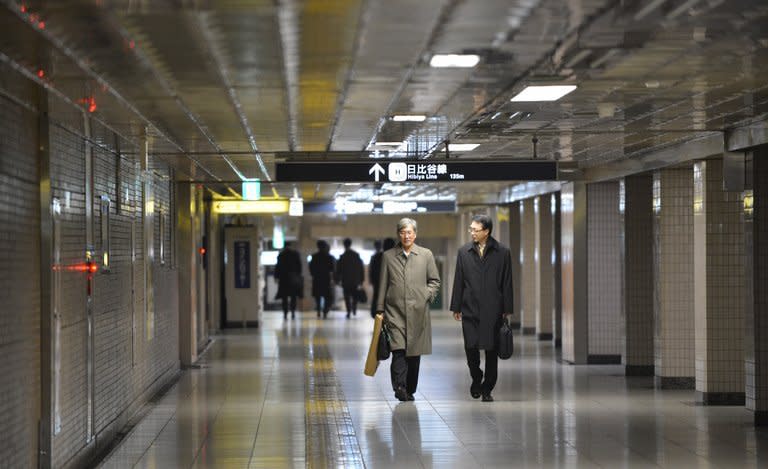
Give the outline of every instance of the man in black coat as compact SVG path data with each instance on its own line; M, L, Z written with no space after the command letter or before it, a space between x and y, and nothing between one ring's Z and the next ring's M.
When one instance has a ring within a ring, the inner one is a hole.
M303 290L302 267L300 256L296 250L292 249L290 243L285 243L284 248L278 256L274 274L278 282L278 291L275 298L282 298L282 305L285 319L287 318L290 301L291 318L295 318L295 313L297 302L297 297L303 297Z
M337 283L341 283L347 312L347 319L352 315L356 315L357 305L357 291L362 285L364 278L364 267L363 262L360 256L355 250L351 249L351 238L346 238L343 242L345 250L341 255L337 263L336 279Z
M312 276L312 294L316 301L317 311L317 317L320 317L322 312L323 318L326 318L333 302L333 290L332 279L335 269L335 259L329 252L329 246L327 242L320 239L317 243L318 251L312 255L312 258L309 264L309 269Z
M469 392L473 398L481 397L484 402L494 401L491 393L496 383L498 359L496 345L499 330L505 317L513 312L512 273L510 250L491 237L492 221L488 215L478 215L473 217L469 231L473 241L462 246L458 252L450 309L453 313L455 319L462 322L465 349L472 382ZM480 367L480 349L485 350L485 374Z

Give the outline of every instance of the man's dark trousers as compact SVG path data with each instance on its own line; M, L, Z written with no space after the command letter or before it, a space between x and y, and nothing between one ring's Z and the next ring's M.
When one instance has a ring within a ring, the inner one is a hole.
M497 381L498 371L498 356L496 350L485 350L485 374L480 368L480 352L478 348L465 348L468 364L473 383L479 385L485 376L480 392L484 394L490 394L494 387Z
M420 360L420 356L414 356L406 357L405 350L401 349L392 351L392 363L390 368L392 385L395 391L401 386L405 388L408 394L415 394L418 383Z

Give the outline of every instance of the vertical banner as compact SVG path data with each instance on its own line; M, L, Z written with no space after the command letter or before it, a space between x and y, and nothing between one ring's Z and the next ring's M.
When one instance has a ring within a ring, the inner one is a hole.
M250 268L250 241L235 241L234 246L235 264L234 262L235 287L236 289L250 288L251 284L250 279L251 275Z

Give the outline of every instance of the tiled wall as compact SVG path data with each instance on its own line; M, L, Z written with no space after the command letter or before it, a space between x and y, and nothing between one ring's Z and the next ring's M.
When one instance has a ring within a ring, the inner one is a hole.
M745 226L745 251L747 261L745 283L747 293L745 306L747 339L745 345L746 407L755 412L755 422L764 425L768 424L768 149L761 147L748 154L747 177L747 189L744 206Z
M539 340L551 340L553 332L553 322L555 301L554 294L555 283L554 272L553 217L552 210L552 198L550 193L536 198L535 227L536 231L535 241L536 245L535 249L537 253L536 260L539 279L537 283L538 303L538 312L536 320L536 329Z
M157 255L154 267L154 337L148 340L143 332L148 320L143 308L143 202L133 155L137 148L95 120L90 118L92 149L93 199L86 200L87 133L82 111L40 92L48 108L45 114L37 112L38 89L13 72L0 66L0 189L0 253L3 257L0 269L0 352L3 357L0 385L0 467L36 467L41 446L47 439L38 440L43 409L51 408L51 427L41 429L53 447L43 455L53 467L81 467L127 423L127 419L178 371L178 334L176 273L170 262L162 263ZM101 196L110 198L108 233L110 244L110 267L94 273L91 313L93 330L92 351L88 354L87 276L75 267L84 263L89 247L101 263L102 250ZM151 167L154 209L164 214L164 242L166 257L171 255L173 200L170 185L171 174L166 164L159 163ZM50 197L59 203L60 215L48 210L52 201L40 201L41 190L38 146L50 148ZM93 202L93 237L90 247L86 240L87 202ZM41 243L50 238L52 249L51 265L45 265L41 274L41 262L47 262L47 256L41 256ZM42 354L50 345L53 363L41 375ZM160 216L155 216L155 251L159 254ZM41 341L41 325L50 326L50 335ZM44 229L40 223L52 216L52 227ZM50 402L40 404L50 385ZM41 279L50 280L50 288L41 289ZM92 380L88 380L89 356L93 372ZM134 331L133 316L138 313Z
M655 329L654 346L656 385L662 388L693 388L695 375L694 358L693 239L693 173L691 167L660 170L654 173L653 190L654 225L654 319Z
M696 376L697 395L701 401L711 404L743 402L744 382L744 242L741 193L723 191L723 160L709 160L695 163L694 168L694 272Z
M620 363L623 331L622 316L621 224L619 209L619 182L590 183L587 187L588 200L587 219L588 241L588 294L589 350L590 362L599 363Z
M92 303L93 327L93 385L92 404L88 402L86 284L85 276L79 272L64 272L60 290L54 289L53 295L61 295L61 379L59 393L60 430L53 437L53 466L82 465L92 454L94 447L88 444L87 416L90 408L93 413L92 432L98 446L116 433L149 394L159 389L178 368L178 334L176 273L171 264L160 258L160 213L164 218L164 260L170 260L171 244L170 214L176 209L171 205L170 170L166 164L158 162L151 167L151 205L142 192L139 170L132 156L138 150L130 142L122 140L95 120L91 120L91 139L99 144L93 146L93 248L101 262L102 234L101 196L111 199L108 228L110 248L110 270L101 270L94 275ZM82 116L63 103L51 97L50 113L51 179L52 195L62 202L62 263L71 265L84 262L86 246L86 149ZM153 245L155 254L151 287L155 295L149 307L145 310L144 264L145 254L143 209L153 205Z
M625 328L623 352L623 360L627 375L653 375L654 357L653 248L653 194L652 190L653 178L650 173L626 177L624 183L623 217L624 227L624 255L623 259L624 275L624 320Z
M521 317L521 285L522 285L520 260L521 246L520 202L516 202L509 205L509 214L510 218L509 227L509 246L512 258L513 292L513 296L514 314L512 318L513 324L520 325Z
M521 317L522 330L524 334L534 334L536 330L536 321L538 302L536 285L538 281L535 260L535 224L534 199L527 199L520 202L521 232Z
M0 377L0 455L0 466L11 468L36 467L37 463L41 352L40 343L40 191L38 180L36 113L0 94L0 197L0 286ZM5 81L9 72L0 65L0 69Z

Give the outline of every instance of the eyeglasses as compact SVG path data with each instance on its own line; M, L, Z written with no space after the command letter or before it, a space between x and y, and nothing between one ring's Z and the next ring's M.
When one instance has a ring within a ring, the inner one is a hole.
M482 228L481 229L477 229L469 228L467 233L474 234L487 230L486 229Z

